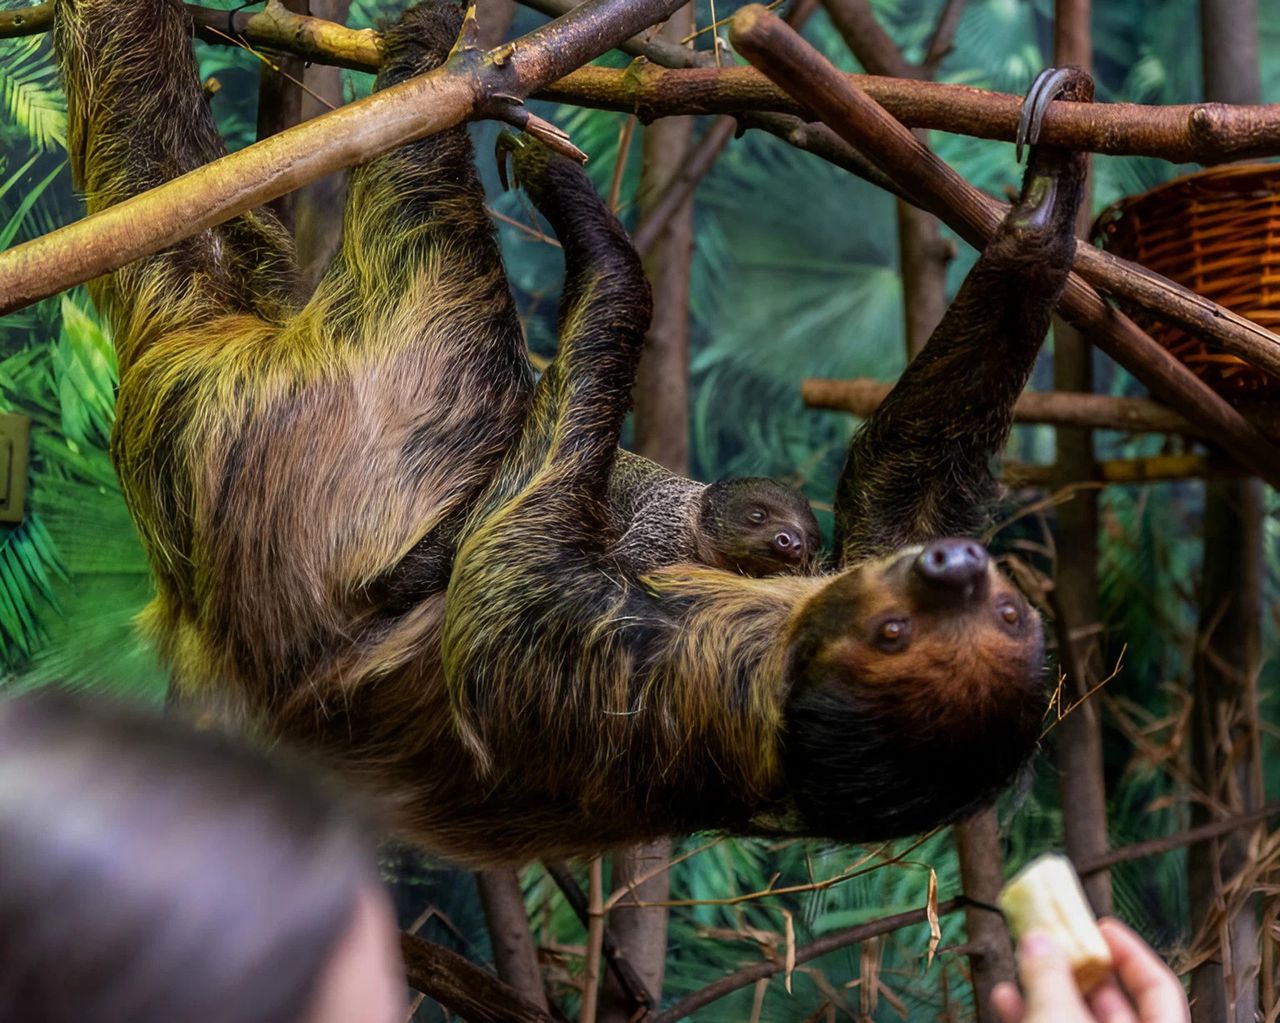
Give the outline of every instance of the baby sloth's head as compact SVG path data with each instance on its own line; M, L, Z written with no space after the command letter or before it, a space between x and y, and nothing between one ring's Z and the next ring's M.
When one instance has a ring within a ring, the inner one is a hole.
M769 478L750 477L723 481L708 486L701 497L700 540L704 561L719 568L757 577L775 574L811 571L816 567L821 545L820 531L807 499L796 489Z

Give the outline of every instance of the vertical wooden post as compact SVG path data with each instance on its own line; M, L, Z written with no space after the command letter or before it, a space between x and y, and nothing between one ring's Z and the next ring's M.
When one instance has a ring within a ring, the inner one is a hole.
M531 1002L546 1011L548 1003L517 872L513 870L487 870L475 872L483 911L490 936L495 968L499 977Z
M1256 680L1260 654L1263 491L1257 479L1207 483L1205 499L1204 546L1199 633L1194 668L1194 706L1191 757L1198 783L1230 814L1258 806L1260 791ZM1257 899L1250 899L1224 922L1222 955L1197 967L1192 973L1191 994L1194 1023L1249 1023L1258 1012L1259 936ZM1231 103L1260 103L1257 0L1200 0L1205 100ZM1243 831L1191 847L1188 856L1188 881L1193 927L1223 910L1222 891L1248 857L1250 832ZM1213 819L1210 810L1193 802L1192 825Z
M1060 553L1055 569L1053 599L1060 663L1065 676L1065 697L1072 703L1084 697L1102 677L1102 646L1098 623L1097 537L1098 527L1097 493L1087 489L1078 491L1058 509L1056 544ZM1066 853L1076 863L1088 861L1108 848L1106 794L1099 704L1090 700L1066 718L1058 728L1057 751ZM1056 0L1054 63L1092 68L1091 0ZM1060 318L1054 318L1054 388L1076 392L1093 391L1092 350L1085 337ZM1056 470L1059 480L1089 479L1093 476L1094 460L1092 430L1060 427L1056 432L1057 452ZM1109 874L1103 870L1084 879L1085 890L1096 914L1111 913L1112 901ZM1088 184L1081 208L1079 233L1086 231L1090 220L1092 184Z

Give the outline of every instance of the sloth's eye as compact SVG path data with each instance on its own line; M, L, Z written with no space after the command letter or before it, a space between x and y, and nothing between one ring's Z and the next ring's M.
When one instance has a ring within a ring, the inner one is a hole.
M876 645L885 652L897 652L905 647L909 634L909 625L905 620L897 619L892 619L882 623L877 629L876 638Z
M1004 603L999 609L999 613L1002 620L1009 626L1014 626L1018 624L1020 620L1020 615L1016 607L1008 603Z
M750 522L757 524L763 523L767 517L763 509L755 508L748 513L748 518Z

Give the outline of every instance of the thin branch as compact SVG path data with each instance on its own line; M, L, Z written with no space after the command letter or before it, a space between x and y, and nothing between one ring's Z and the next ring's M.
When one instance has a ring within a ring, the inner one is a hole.
M8 312L102 274L217 225L333 171L361 162L402 144L443 131L474 115L509 111L512 102L603 53L611 44L669 15L682 0L588 0L570 14L486 55L462 51L442 67L306 122L50 234L0 254L0 313Z
M800 96L839 135L868 154L924 208L936 214L974 246L981 249L1000 222L999 206L966 182L791 29L756 4L738 10L730 34L738 51L781 85ZM1274 485L1280 482L1280 464L1275 446L1252 424L1127 318L1113 310L1077 275L1070 275L1060 305L1064 315L1082 329L1091 331L1098 346L1142 381L1154 393L1214 437L1236 459ZM1076 252L1089 251L1089 246L1079 246Z
M580 1023L596 1023L596 1019L600 988L600 965L605 917L603 902L603 858L597 855L590 861L589 870L588 925Z
M678 175L671 182L633 234L633 245L642 256L646 254L663 231L675 212L682 207L714 164L719 155L737 130L737 123L734 117L725 116L714 122L704 133Z
M772 961L767 960L752 964L724 977L686 996L652 1019L649 1023L673 1023L735 991L781 972L787 967L784 960ZM799 965L841 949L915 924L927 922L927 908L922 908L892 915L834 932L806 945L796 948L794 963ZM965 905L963 898L954 898L937 905L938 916L950 914Z
M946 0L926 49L925 55L919 66L923 78L931 80L935 77L941 64L950 53L953 47L955 35L964 12L967 0Z
M618 983L635 1008L652 1008L655 1003L652 996L618 945L610 929L606 926L602 934L601 949L606 962ZM587 896L565 864L548 862L544 866L585 928L590 926L590 916Z
M1273 802L1257 810L1164 837L1145 841L1108 851L1105 855L1079 865L1078 870L1083 875L1095 873L1120 863L1133 861L1176 849L1258 823L1280 814L1280 802ZM797 949L795 961L798 965L840 949L917 924L927 922L927 909L922 908L870 921L833 933ZM781 961L763 961L746 967L688 995L653 1019L648 1023L672 1023L739 989L782 972L786 964ZM938 916L948 915L964 907L967 901L961 897L941 902L937 907Z
M1105 870L1117 864L1157 855L1224 835L1239 829L1256 825L1280 814L1280 800L1266 804L1258 809L1192 828L1167 836L1136 843L1109 851L1078 866L1079 873L1085 875Z
M401 948L409 986L432 998L447 1009L474 1023L554 1023L548 1013L528 1001L501 980L452 951L408 933L401 933Z
M655 27L647 31L633 36L618 44L617 48L633 56L642 56L649 60L666 67L692 67L697 65L699 53L677 42L672 42L659 37ZM577 7L579 0L519 0L522 4L551 17L560 17Z
M859 63L870 73L896 78L912 79L917 77L917 68L903 56L897 45L883 28L866 0L822 0L830 19Z
M1172 433L1196 437L1205 436L1191 422L1162 404L1148 399L1116 397L1082 392L1024 391L1014 406L1014 420L1019 423L1106 429L1128 432L1149 432ZM861 418L868 418L890 392L892 384L864 378L841 380L810 378L802 382L802 398L808 407L847 412Z
M1066 475L1060 466L1055 464L1046 465L1006 462L1002 469L1002 481L1009 487L1041 487L1084 484L1113 485L1139 485L1182 480L1215 480L1240 478L1248 474L1238 464L1219 456L1196 454L1172 454L1122 459L1106 460L1093 464L1086 479Z

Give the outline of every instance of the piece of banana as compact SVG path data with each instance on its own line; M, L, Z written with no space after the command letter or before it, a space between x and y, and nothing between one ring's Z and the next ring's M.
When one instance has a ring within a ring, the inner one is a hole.
M1067 857L1055 854L1044 854L1025 866L1004 888L998 900L1015 940L1032 929L1046 933L1067 953L1080 991L1087 993L1100 984L1112 973L1112 961L1109 949L1097 925L1074 869Z

